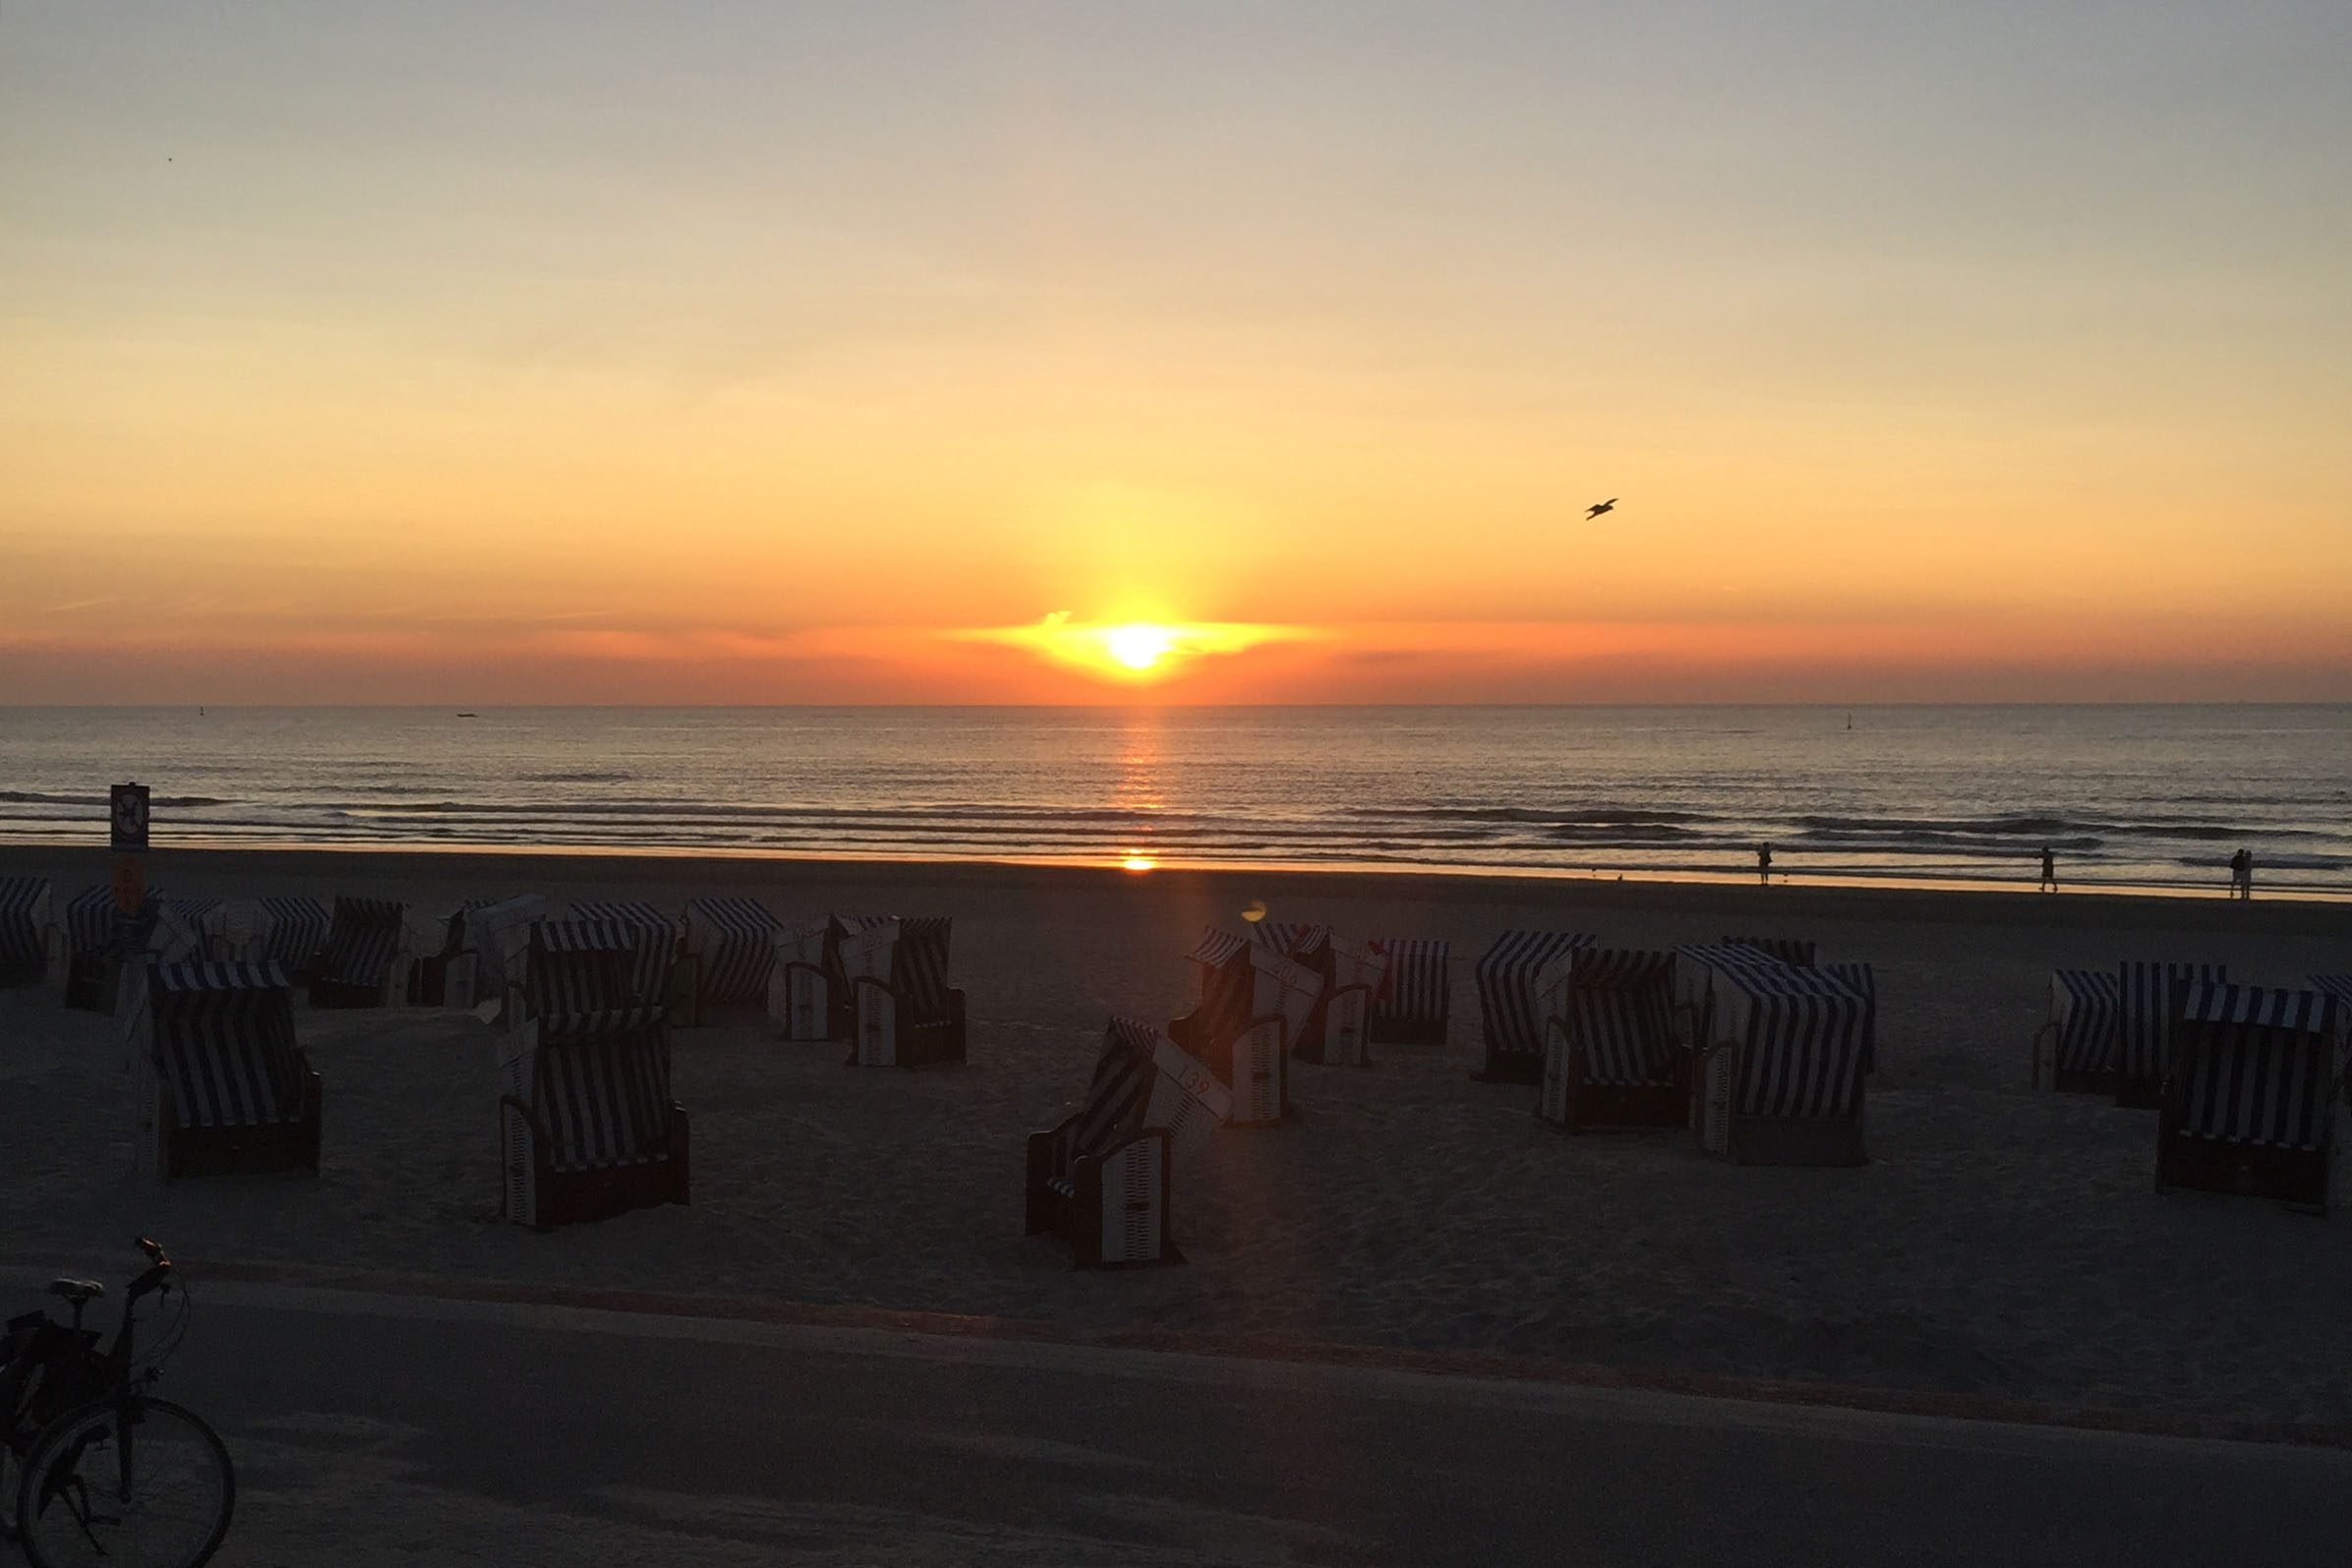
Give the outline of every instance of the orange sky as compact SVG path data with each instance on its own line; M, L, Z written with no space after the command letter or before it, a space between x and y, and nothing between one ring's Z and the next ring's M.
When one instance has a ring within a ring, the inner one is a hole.
M1046 5L1009 21L956 6L890 3L857 18L777 18L720 6L657 27L635 8L373 16L243 6L128 29L62 3L14 11L0 78L0 701L1431 701L2352 698L2352 335L2345 187L2352 27L2309 8L2264 7L2222 32L2185 12L2120 33L2101 11L2054 7L2026 51L2005 9L1955 21L1817 19L1759 33L1733 8L1371 8L1356 31L1212 5L1183 21ZM1143 683L1002 635L1059 611L1081 623L1242 624L1265 634L1169 658Z

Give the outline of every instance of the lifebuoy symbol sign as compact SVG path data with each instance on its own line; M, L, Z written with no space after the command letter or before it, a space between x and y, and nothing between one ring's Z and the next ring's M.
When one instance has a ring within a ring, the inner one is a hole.
M139 784L123 784L110 786L111 848L118 853L138 853L148 849L149 811L149 787Z

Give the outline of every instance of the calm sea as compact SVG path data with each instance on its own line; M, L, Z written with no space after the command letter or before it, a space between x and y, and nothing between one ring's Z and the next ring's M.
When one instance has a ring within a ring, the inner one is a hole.
M156 842L712 848L826 855L1515 870L1753 875L1755 844L1773 843L1776 869L1806 877L2034 880L2039 847L2054 846L2063 878L2078 883L2218 885L2233 850L2252 846L2263 884L2352 894L2352 706L2215 707L925 709L0 709L0 842L103 842L105 784L133 779L152 786Z

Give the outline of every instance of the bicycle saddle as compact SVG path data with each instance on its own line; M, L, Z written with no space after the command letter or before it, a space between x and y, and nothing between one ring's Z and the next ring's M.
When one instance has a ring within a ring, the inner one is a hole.
M78 1307L92 1299L104 1296L104 1287L99 1281L60 1278L51 1281L48 1287L48 1293L63 1298Z

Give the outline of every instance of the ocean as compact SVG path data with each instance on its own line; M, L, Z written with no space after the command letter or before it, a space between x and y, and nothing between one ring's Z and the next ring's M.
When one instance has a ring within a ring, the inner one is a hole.
M1757 844L1772 844L1775 870L1796 878L2034 883L2046 843L2066 884L2220 888L2235 849L2253 848L2261 886L2352 895L2352 706L1098 708L542 708L459 714L444 708L0 708L0 842L105 842L105 786L129 779L152 787L155 844L275 844L743 851L824 856L1753 877Z

